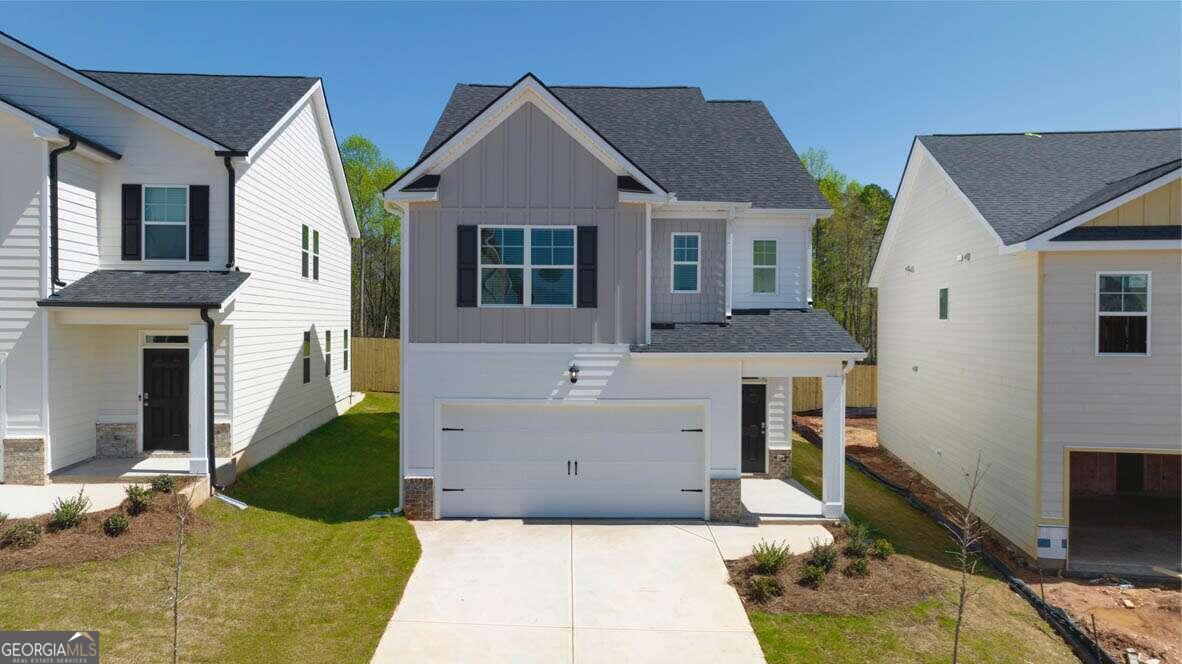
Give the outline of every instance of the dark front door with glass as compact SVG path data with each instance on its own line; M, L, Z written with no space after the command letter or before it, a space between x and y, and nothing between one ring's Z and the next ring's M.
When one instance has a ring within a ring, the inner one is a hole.
M143 354L143 391L141 395L143 411L143 451L188 451L188 351L184 349L144 349Z
M741 470L745 473L766 473L766 386L759 384L743 384L742 389L742 407L741 416L742 436L741 447L742 453Z

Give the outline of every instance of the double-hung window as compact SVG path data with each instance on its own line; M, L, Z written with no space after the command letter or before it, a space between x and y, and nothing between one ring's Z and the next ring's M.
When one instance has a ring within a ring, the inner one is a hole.
M343 370L348 371L349 369L349 330L343 330Z
M949 316L949 289L947 287L938 289L938 316L939 320L947 320Z
M302 240L301 259L302 257L301 274L305 279L309 276L310 264L310 229L308 225L302 225Z
M1150 348L1149 324L1150 306L1150 274L1146 272L1101 273L1097 275L1097 353L1103 355L1115 354L1136 355L1148 355Z
M302 381L305 385L310 382L311 372L311 331L305 331L304 334L302 349Z
M186 260L188 256L188 187L156 186L144 185L143 190L143 243L145 260Z
M671 290L675 293L700 293L700 233L673 233L671 241L672 249L671 280Z
M324 353L325 357L325 376L330 376L332 367L331 356L331 331L326 329L325 336L325 349Z
M319 231L310 229L309 225L302 225L302 232L301 259L301 273L302 277L307 278L311 273L311 278L315 280L319 280Z
M777 290L778 277L777 252L777 240L753 240L753 260L752 289L754 294L775 294Z
M480 230L480 249L479 254L480 272L479 305L486 306L574 307L575 302L575 227L528 227L482 226Z

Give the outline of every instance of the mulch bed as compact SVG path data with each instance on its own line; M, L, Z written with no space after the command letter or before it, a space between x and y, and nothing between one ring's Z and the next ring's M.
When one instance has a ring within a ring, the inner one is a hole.
M799 580L809 557L807 553L794 556L775 575L784 589L781 595L763 599L754 598L748 590L748 579L757 573L754 556L727 562L731 585L735 587L746 609L774 614L795 613L838 615L863 615L889 609L908 607L940 591L942 585L927 569L910 557L895 554L884 560L869 558L869 575L861 577L848 577L842 572L853 559L843 552L833 570L829 572L822 586L816 589L801 584ZM839 549L843 549L848 538L842 528L828 527Z
M27 519L9 519L0 528L0 534L15 525L26 522L35 522L43 528L39 543L23 549L10 546L0 548L0 573L18 570L27 570L53 565L115 559L157 544L176 539L178 520L173 494L155 494L150 508L145 512L129 517L130 528L116 538L106 535L102 527L103 521L112 514L121 513L127 514L127 501L115 508L87 514L77 527L59 531L48 528L49 514ZM186 527L186 534L205 527L195 512L190 511Z

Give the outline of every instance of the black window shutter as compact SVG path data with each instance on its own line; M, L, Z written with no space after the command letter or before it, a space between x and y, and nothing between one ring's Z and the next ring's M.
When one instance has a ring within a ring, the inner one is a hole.
M577 308L597 308L597 226L579 226L577 230Z
M189 261L209 261L209 197L210 189L208 185L190 185L189 190Z
M122 222L121 245L121 256L123 260L141 260L142 192L142 187L138 184L123 184L122 189Z
M458 225L457 230L457 307L477 307L477 298L478 242L477 225Z

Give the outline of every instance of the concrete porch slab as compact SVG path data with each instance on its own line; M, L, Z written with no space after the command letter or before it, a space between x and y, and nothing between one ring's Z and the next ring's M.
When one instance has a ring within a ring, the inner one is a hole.
M754 546L761 541L787 543L793 555L808 552L817 544L827 544L833 541L832 534L820 524L785 524L763 523L756 525L711 523L709 527L712 535L724 560L736 560L750 555Z
M8 514L9 518L27 518L51 512L55 500L74 497L81 489L91 502L87 512L95 512L117 507L125 498L125 485L120 483L83 484L79 483L54 483L46 485L35 486L0 484L0 511Z
M762 523L777 521L815 522L825 520L822 510L822 502L795 480L744 477L741 481L741 492L743 507Z
M166 455L154 455L126 458L96 458L81 462L54 472L50 474L50 482L55 483L84 483L89 484L143 482L159 475L190 475L188 454ZM219 478L228 470L232 474L234 462L231 458L222 459L216 459Z

